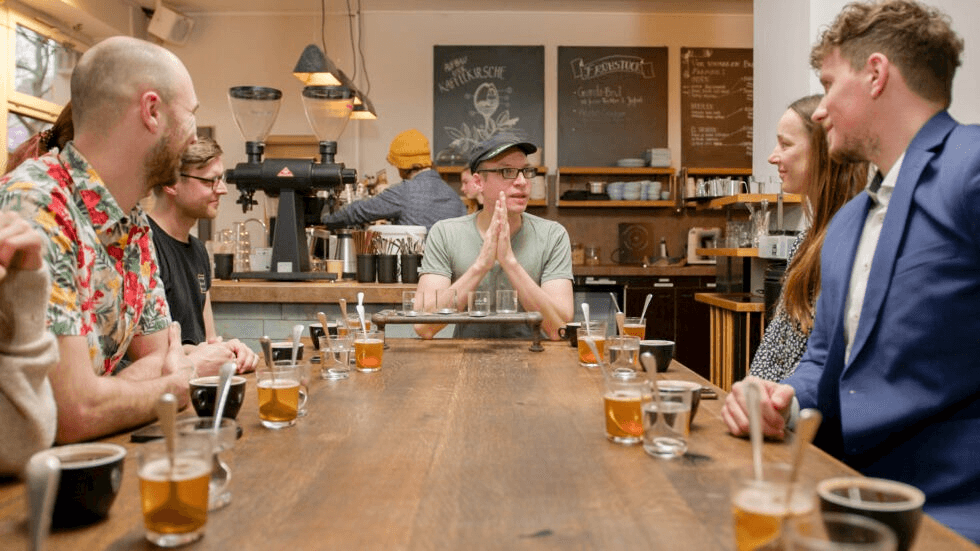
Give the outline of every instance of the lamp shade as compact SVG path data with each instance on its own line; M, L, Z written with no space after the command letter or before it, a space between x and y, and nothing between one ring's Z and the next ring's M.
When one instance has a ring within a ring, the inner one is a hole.
M301 81L308 86L340 86L341 82L338 77L339 72L336 66L329 60L318 46L311 44L305 47L292 73Z

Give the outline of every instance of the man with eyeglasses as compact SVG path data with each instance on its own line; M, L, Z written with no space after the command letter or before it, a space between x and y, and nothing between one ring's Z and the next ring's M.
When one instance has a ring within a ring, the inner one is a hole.
M170 185L160 185L153 189L155 201L149 218L160 271L172 317L182 326L182 345L199 369L216 369L226 362L235 362L238 374L254 370L259 356L237 339L224 341L216 332L210 299L211 273L209 256L202 242L189 232L199 219L215 219L220 200L228 191L223 175L224 167L221 160L222 150L216 142L209 138L199 138L182 154L178 180Z
M418 290L428 311L436 289L455 288L460 310L464 310L469 291L489 291L492 298L497 290L516 290L522 311L539 311L543 317L542 328L549 339L558 339L558 329L574 317L570 240L566 231L559 223L526 213L530 190L530 182L536 175L536 168L529 165L527 155L537 151L537 146L504 133L482 142L472 151L468 166L472 173L472 185L484 199L483 207L475 213L438 222L432 228L427 238ZM461 324L456 327L456 337L511 338L528 338L531 329L521 325ZM436 325L415 325L415 331L424 338L431 338L443 327Z
M60 355L48 375L57 406L56 442L65 443L93 439L154 421L156 401L165 391L175 393L182 408L189 403L188 381L199 373L181 346L179 324L171 324L164 289L158 274L148 220L138 203L154 186L169 184L177 179L181 153L195 140L197 97L188 70L171 51L143 40L116 35L93 46L81 56L70 78L74 138L62 148L27 161L0 179L0 209L15 211L43 236L42 256L51 278L51 292L46 311L46 328L56 336ZM21 445L16 440L3 445Z

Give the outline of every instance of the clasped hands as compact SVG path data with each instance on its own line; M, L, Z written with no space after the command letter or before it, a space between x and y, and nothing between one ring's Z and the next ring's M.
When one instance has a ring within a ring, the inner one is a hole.
M732 389L726 398L722 411L722 418L731 433L736 436L743 436L749 434L749 424L747 402L745 390L748 384L757 384L760 390L760 406L763 435L770 438L781 439L785 437L785 433L795 392L792 386L761 379L753 376L749 376L733 385Z

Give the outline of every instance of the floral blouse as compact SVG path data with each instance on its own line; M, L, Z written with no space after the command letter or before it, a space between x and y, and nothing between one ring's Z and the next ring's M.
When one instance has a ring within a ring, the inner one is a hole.
M51 272L52 289L47 311L47 326L56 336L86 336L93 370L100 375L113 374L134 336L154 333L167 328L170 318L163 284L160 279L146 215L138 204L127 216L85 158L69 142L61 154L55 150L35 160L27 161L0 180L0 209L18 212L47 238L43 256Z
M761 342L752 360L750 374L767 380L778 381L791 375L795 370L806 350L809 335L803 332L799 325L790 319L784 307L784 298L781 291L777 304L776 310L769 324L766 328ZM804 229L790 246L787 265L791 263L800 244L808 232Z

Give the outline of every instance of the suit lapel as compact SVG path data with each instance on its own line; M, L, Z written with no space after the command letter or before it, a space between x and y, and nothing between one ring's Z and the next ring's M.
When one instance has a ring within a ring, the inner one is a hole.
M956 123L944 110L928 121L912 140L905 154L893 194L890 199L880 235L875 251L857 330L852 348L851 358L857 358L879 320L881 309L891 283L899 250L905 238L912 198L923 171Z

